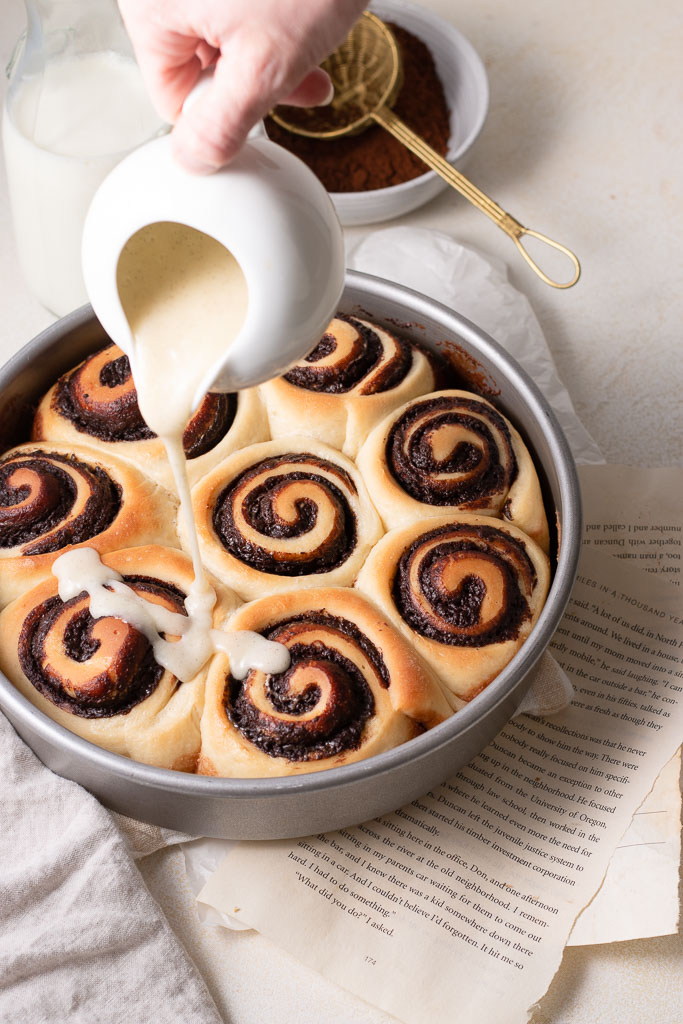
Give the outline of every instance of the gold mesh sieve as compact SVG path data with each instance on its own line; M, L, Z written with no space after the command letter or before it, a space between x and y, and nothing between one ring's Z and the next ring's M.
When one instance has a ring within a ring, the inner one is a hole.
M330 139L362 131L373 122L381 125L495 223L511 238L527 263L546 284L563 289L573 286L580 277L580 264L575 254L564 245L537 231L525 227L473 184L396 116L391 108L401 86L401 60L396 41L389 28L375 15L366 11L352 29L345 41L321 65L329 75L335 89L333 101L327 107L307 108L280 106L271 111L271 116L279 125L293 133L313 138ZM572 263L572 278L565 282L554 281L541 269L522 243L524 237L534 238L565 255Z

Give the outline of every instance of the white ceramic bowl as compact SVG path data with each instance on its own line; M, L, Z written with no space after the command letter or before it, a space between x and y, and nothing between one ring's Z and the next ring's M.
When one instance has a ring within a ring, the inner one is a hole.
M488 109L489 97L488 79L482 60L469 42L447 21L425 8L399 0L375 0L369 8L384 20L396 23L426 43L433 57L438 74L442 82L450 114L450 138L446 158L461 171L467 157L483 126ZM386 188L360 192L332 193L331 197L342 224L348 226L380 222L398 217L424 204L448 186L435 172L430 171L410 181Z

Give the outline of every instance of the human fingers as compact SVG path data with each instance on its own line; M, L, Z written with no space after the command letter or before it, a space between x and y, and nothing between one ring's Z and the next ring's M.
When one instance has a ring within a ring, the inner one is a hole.
M198 43L195 53L200 62L203 71L215 63L220 52L218 48L203 40Z
M315 66L340 42L362 6L362 0L312 0L301 9L297 0L249 0L240 19L223 25L220 32L208 33L205 26L193 25L193 31L211 35L211 42L220 48L211 85L178 119L173 134L174 156L187 168L198 173L210 173L227 163L237 152L254 124L276 104L284 101L304 106L326 103L331 100L331 87L326 75ZM267 8L270 12L268 20L264 16Z
M287 93L304 76L298 75L293 82L288 81L280 47L264 33L243 31L238 38L234 38L220 52L209 87L180 116L174 128L172 141L174 156L184 166L195 173L211 173L228 162L238 151L251 128L274 104L275 98Z
M179 119L174 129L172 142L174 155L183 166L195 173L211 173L226 163L237 153L253 124L269 111L276 101L299 106L312 106L330 103L334 91L328 75L318 67L305 74L296 87L281 98L282 91L278 84L279 76L276 72L265 73L267 62L256 78L240 76L233 65L222 58L217 63L213 80L206 92ZM271 79L271 89L264 88Z

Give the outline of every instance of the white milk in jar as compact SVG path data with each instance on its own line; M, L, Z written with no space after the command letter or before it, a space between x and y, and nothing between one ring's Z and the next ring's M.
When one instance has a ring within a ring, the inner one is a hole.
M132 149L145 142L163 127L147 96L136 62L112 51L102 51L48 61L42 74L23 78L6 101L3 119L3 142L15 236L20 265L31 290L48 309L60 316L88 301L81 273L81 236L86 213L96 189L115 164Z

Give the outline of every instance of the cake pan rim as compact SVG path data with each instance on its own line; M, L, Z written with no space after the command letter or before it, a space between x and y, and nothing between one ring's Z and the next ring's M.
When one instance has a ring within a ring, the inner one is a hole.
M573 585L581 543L581 507L577 471L565 436L549 404L531 378L502 347L477 326L452 309L406 287L374 276L348 270L342 302L347 301L347 291L361 292L363 303L376 299L409 306L411 317L427 316L472 346L475 354L485 355L508 379L542 430L555 470L560 490L563 538L547 602L529 638L498 677L474 701L440 725L403 745L353 764L295 776L267 778L221 778L181 773L136 762L82 739L44 715L0 672L0 705L28 728L70 756L125 777L129 783L188 796L234 799L258 799L304 791L313 794L384 774L411 761L418 762L455 742L490 715L522 685L533 665L545 650L561 618ZM75 329L96 322L90 306L83 306L47 327L18 351L0 370L0 395L17 374L29 368L36 355L51 347Z

